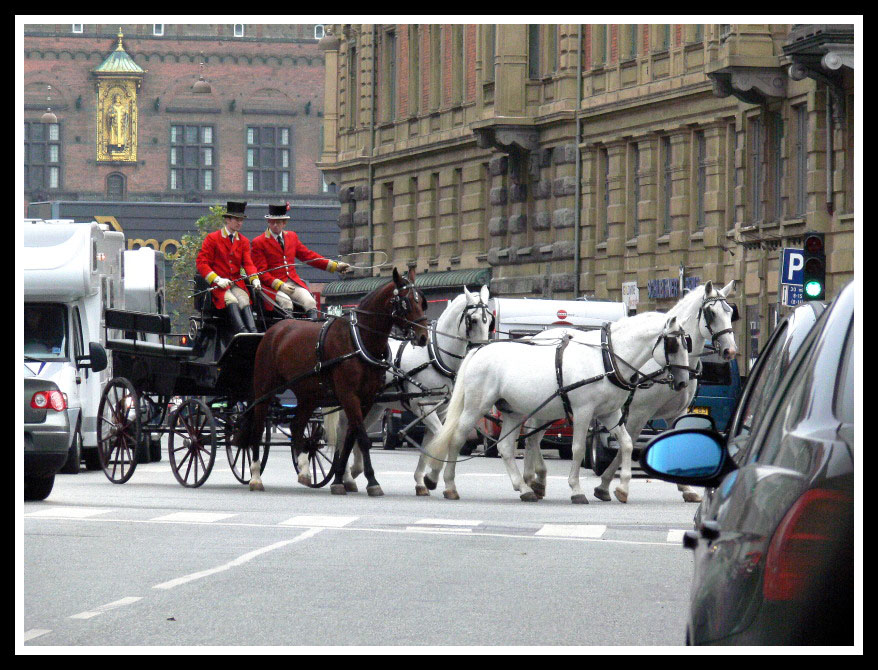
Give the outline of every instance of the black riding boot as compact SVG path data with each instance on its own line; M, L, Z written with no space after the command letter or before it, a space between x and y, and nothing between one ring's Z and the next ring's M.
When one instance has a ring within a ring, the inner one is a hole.
M243 317L243 321L247 329L250 333L254 333L258 332L255 324L252 312L250 306L244 306L239 308Z
M313 308L306 311L306 315L310 320L314 321L318 321L320 317L317 308Z
M233 331L233 335L242 332L248 332L246 327L242 319L241 313L236 304L229 304L225 307L231 327Z

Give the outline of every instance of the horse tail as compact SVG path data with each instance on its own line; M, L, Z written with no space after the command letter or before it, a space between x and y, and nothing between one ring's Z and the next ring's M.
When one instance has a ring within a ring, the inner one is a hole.
M341 410L337 408L324 408L323 421L323 428L324 438L327 443L337 447L339 442L338 434L340 414Z
M466 385L463 380L467 367L473 356L479 349L472 351L466 356L457 372L456 380L443 424L438 434L430 441L427 450L430 454L442 459L448 452L451 440L459 424L465 403Z

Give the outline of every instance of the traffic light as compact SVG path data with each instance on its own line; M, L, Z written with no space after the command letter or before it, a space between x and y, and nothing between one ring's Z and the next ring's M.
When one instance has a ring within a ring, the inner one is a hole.
M803 300L825 300L826 291L825 286L826 264L824 233L809 232L804 235L803 252L804 259L803 274Z

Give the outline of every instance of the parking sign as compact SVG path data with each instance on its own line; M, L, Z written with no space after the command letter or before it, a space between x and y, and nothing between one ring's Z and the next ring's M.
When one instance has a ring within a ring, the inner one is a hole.
M804 255L802 249L792 248L781 249L779 281L779 291L781 304L785 306L796 306L802 302L803 294L802 284L803 280Z

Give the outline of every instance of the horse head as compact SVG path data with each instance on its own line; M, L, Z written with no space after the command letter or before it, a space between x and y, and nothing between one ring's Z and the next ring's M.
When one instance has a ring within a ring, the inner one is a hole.
M737 306L728 302L727 298L734 294L736 283L735 279L721 289L716 289L710 280L704 285L704 293L698 317L698 325L701 335L707 340L711 340L716 351L721 355L724 360L732 360L738 353L733 330L733 322L739 320Z
M461 313L457 322L459 335L468 341L468 348L481 345L487 343L494 326L494 316L488 305L490 297L488 287L483 285L478 295L471 293L464 287L465 302L462 306Z
M689 379L689 353L691 353L692 343L691 338L678 323L676 317L671 317L665 324L661 334L653 347L652 355L655 362L670 371L672 379L671 385L674 391L680 391L688 385Z
M425 295L417 291L414 285L415 277L414 269L410 268L407 276L401 276L395 267L393 273L393 283L394 287L389 302L394 325L398 326L406 333L407 339L417 346L426 346L428 337L427 319L425 315L427 308L427 301Z

